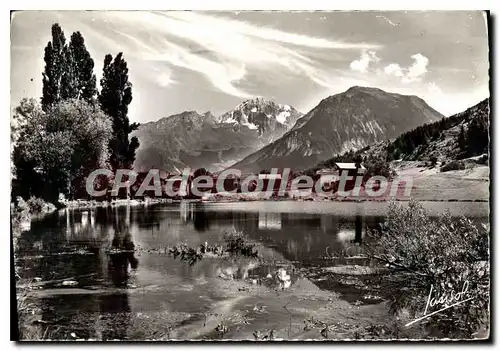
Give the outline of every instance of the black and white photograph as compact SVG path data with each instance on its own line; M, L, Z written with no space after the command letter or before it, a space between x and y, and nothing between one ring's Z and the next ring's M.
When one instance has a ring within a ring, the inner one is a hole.
M492 14L488 10L390 11L216 11L22 10L10 12L10 180L11 340L23 342L182 341L246 342L487 341L491 339L491 225L490 221L491 103Z

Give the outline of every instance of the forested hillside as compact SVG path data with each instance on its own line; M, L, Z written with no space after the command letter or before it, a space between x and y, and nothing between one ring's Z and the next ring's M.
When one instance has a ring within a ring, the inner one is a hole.
M356 151L352 150L332 158L307 171L307 173L312 173L321 168L330 167L336 162L352 162L360 159L371 173L384 175L389 174L389 162L394 160L411 161L429 161L431 165L439 162L443 164L488 153L489 139L489 99L486 99L465 111L433 123L425 124L401 135L393 140L377 143Z

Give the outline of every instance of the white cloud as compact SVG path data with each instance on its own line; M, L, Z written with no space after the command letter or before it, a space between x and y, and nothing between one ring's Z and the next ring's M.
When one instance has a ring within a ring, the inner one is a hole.
M397 77L402 77L404 74L403 70L399 64L393 63L391 64L390 64L384 68L384 72L388 75L393 75Z
M165 13L165 16L183 21L193 27L197 27L204 30L207 37L214 37L214 33L218 40L224 40L233 36L227 34L237 34L254 37L266 40L274 41L302 46L320 48L343 49L353 49L360 48L364 49L378 47L378 45L343 42L297 34L260 26L256 26L240 21L218 18L213 16L187 11L174 11Z
M216 88L224 93L243 98L250 98L252 94L237 86L237 82L245 78L247 71L255 68L277 74L276 68L281 68L296 73L303 73L315 80L311 75L321 76L323 72L319 68L319 64L306 56L312 48L336 50L369 49L380 47L375 44L350 42L314 37L255 25L245 22L204 13L172 11L174 12L152 13L135 11L133 12L109 12L103 16L112 17L114 23L121 23L114 31L125 39L120 45L130 44L133 53L141 60L158 61L200 73ZM171 83L168 79L160 81Z
M406 68L402 68L399 64L395 63L391 63L384 68L385 73L390 76L394 76L400 78L402 83L406 84L411 83L422 80L423 75L427 72L427 67L429 63L429 59L425 56L419 53L410 56L414 61L412 65Z
M355 60L350 63L350 69L354 71L358 71L359 72L364 73L368 72L369 68L372 63L376 63L380 61L380 57L379 59L374 51L366 51L366 50L361 53L361 56L359 60Z
M427 71L427 67L429 63L429 59L425 56L419 53L418 54L412 55L411 58L414 59L414 63L408 69L408 71L406 75L409 79L419 79L420 76L424 75Z

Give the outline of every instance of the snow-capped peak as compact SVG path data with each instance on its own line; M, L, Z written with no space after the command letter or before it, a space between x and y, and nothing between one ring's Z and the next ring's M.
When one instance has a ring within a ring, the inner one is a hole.
M253 129L257 129L261 130L269 128L269 124L279 123L283 128L290 129L301 115L289 105L276 104L275 102L261 98L263 97L256 97L256 98L244 101L237 106L232 110L227 112L218 118L220 123L229 124L238 124Z

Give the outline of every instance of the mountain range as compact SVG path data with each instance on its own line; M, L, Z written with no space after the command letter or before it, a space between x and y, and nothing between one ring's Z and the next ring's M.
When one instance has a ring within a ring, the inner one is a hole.
M172 172L178 172L187 167L194 169L202 167L214 172L225 168L278 139L293 127L302 114L289 105L282 105L260 98L256 98L242 103L217 118L209 112L200 114L195 111L190 111L163 118L157 121L143 124L132 135L138 137L141 144L138 150L135 165L135 170L146 170L152 168L157 168Z
M420 125L443 119L443 115L429 106L426 102L419 97L389 93L377 88L372 88L355 86L342 93L325 98L314 108L299 120L293 128L278 140L266 146L231 167L246 172L256 172L273 168L282 168L287 167L297 170L307 169L332 156L352 149L356 150L377 142L393 138Z
M139 138L141 145L137 152L135 166L137 170L155 168L177 172L186 167L193 169L204 167L213 173L229 167L246 172L258 172L265 169L289 167L296 170L306 169L337 154L353 149L360 149L368 145L393 138L418 126L440 120L444 117L419 97L385 92L381 89L355 86L342 93L327 97L304 116L290 105L282 105L260 98L245 101L217 118L209 112L201 114L194 111L185 112L141 125L133 134Z

